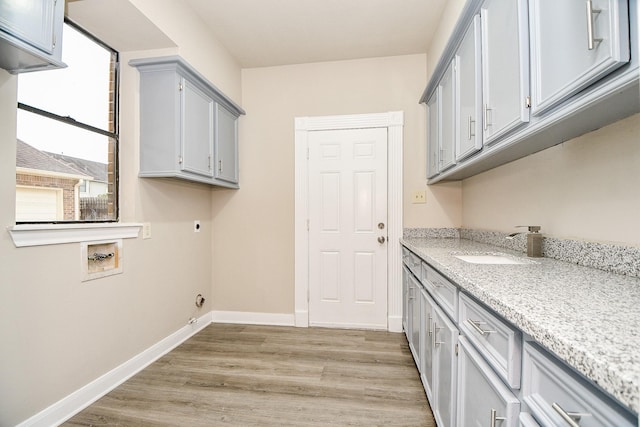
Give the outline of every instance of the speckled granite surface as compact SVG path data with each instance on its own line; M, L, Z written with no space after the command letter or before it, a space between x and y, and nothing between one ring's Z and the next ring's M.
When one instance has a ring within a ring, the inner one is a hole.
M520 252L463 239L420 238L405 237L401 243L425 260L465 291L480 300L597 384L637 414L640 410L640 279L546 258L529 259ZM532 261L521 265L484 265L467 263L454 257L455 254L483 253L501 253L526 259Z
M543 234L543 241L542 246L544 257L556 259L562 261L602 270L636 277L640 277L640 248L636 247L594 242L548 237ZM525 233L520 234L511 239L505 239L508 233L492 231L460 228L459 233L460 238L485 243L518 251L526 252L527 240ZM439 237L437 231L427 231L425 235L416 234L408 237ZM441 229L445 230L456 230L454 229Z

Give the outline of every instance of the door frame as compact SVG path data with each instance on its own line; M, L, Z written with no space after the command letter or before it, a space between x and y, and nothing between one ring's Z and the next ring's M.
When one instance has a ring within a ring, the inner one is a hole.
M403 134L404 116L402 110L393 112L351 115L304 117L295 117L295 274L294 278L295 296L295 327L309 327L309 281L308 184L308 134L313 131L379 128L387 128L387 245L387 330L393 332L402 332L402 270L400 240L402 236L403 194L402 182L403 146Z

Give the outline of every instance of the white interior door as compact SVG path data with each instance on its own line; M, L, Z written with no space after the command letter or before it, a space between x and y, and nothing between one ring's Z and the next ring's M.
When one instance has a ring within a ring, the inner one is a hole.
M309 156L309 206L309 324L319 326L387 329L387 128L374 128L370 129L331 130L310 132L308 140Z

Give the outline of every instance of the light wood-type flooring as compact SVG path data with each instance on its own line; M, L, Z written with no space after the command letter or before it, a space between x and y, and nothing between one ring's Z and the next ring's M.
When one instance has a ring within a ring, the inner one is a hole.
M375 331L212 324L160 359L66 422L64 426L387 426L436 427L405 338L402 334Z

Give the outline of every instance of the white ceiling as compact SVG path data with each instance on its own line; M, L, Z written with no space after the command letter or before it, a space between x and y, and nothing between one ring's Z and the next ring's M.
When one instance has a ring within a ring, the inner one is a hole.
M181 0L193 8L209 26L217 37L244 68L400 55L426 52L447 0Z

